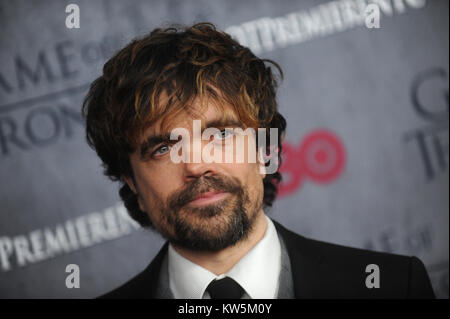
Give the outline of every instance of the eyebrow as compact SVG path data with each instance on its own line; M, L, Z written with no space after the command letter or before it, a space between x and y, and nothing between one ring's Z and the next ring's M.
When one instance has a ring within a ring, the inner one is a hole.
M140 149L140 153L141 157L144 157L148 151L158 144L170 142L170 133L164 133L166 134L152 135L148 136L142 144L141 143Z
M157 145L163 143L170 143L174 141L170 139L170 132L166 133L154 135L149 135L145 140L140 146L140 153L141 157L145 157L146 153L151 149ZM202 131L207 128L211 128L213 127L217 128L232 127L232 128L236 127L240 127L243 125L240 121L233 119L214 119L216 120L209 121L205 123L202 120Z
M240 122L240 121L233 119L218 119L210 121L209 121L204 124L206 125L202 125L202 131L207 128L213 128L236 127L241 127L243 123Z

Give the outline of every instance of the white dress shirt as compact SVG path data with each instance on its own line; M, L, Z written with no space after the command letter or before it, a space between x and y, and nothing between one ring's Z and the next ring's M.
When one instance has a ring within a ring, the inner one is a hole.
M209 293L205 291L210 282L215 279L220 279L226 276L230 277L240 284L245 291L242 298L261 299L270 299L277 298L281 265L281 247L275 226L269 218L265 216L267 220L267 228L263 238L244 256L238 262L230 271L225 274L217 275L183 257L170 244L168 251L168 261L169 283L171 291L176 299L210 299Z

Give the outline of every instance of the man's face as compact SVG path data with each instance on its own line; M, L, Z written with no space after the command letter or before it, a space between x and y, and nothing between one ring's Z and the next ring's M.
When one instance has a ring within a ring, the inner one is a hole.
M126 181L132 190L138 194L138 200L141 210L148 214L157 231L174 244L187 249L202 251L217 251L233 245L247 237L257 216L262 213L263 187L263 176L259 171L260 163L251 163L246 155L243 163L238 163L234 160L230 163L207 163L202 160L198 163L192 162L195 150L193 146L193 120L201 119L181 112L163 132L160 121L146 130L142 140L142 145L129 157L134 174L134 180L126 176ZM188 162L175 163L171 159L170 150L177 141L159 141L155 137L167 135L174 128L184 128L190 132L190 149ZM224 120L223 112L218 109L211 100L201 114L202 128L213 126L225 133L225 128L233 128L240 125L236 116L228 120ZM225 139L236 139L234 135L217 134L210 139L218 139L220 144ZM244 149L234 151L243 151L245 155L249 146L249 137L245 137ZM194 100L194 109L200 110L199 100ZM210 142L201 140L201 150Z

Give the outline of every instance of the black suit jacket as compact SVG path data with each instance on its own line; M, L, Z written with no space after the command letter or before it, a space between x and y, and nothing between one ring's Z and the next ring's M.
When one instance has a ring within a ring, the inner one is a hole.
M289 231L277 222L273 221L278 233L284 240L290 260L293 279L295 298L435 298L434 293L424 265L418 258L397 255L341 246L309 239ZM155 298L158 280L162 262L168 250L168 243L165 244L155 258L145 270L120 287L101 297L102 298ZM369 274L365 272L368 264L375 264L379 266L380 282L380 287L370 289L366 287L366 278Z

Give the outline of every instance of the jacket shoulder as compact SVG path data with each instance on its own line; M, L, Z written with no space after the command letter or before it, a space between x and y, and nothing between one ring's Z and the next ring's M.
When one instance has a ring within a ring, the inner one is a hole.
M146 269L119 287L103 295L98 297L98 299L138 299L155 298L156 291L157 287L162 263L168 249L168 243L165 243L156 256L148 266Z
M328 296L348 298L434 298L434 293L425 267L421 260L413 256L406 256L351 247L306 238L291 231L274 221L278 231L285 241L291 261L294 280L298 274L303 275L302 271L306 269L320 277L315 279L323 291L329 291ZM297 278L299 285L305 279Z

